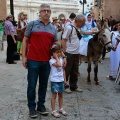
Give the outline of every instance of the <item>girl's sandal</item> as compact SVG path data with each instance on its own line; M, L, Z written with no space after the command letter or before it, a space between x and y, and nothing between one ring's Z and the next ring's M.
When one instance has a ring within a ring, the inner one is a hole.
M53 110L51 114L55 117L58 118L60 118L60 114L56 111L58 110L54 110L54 112Z
M61 115L67 116L67 113L66 112L62 107L59 111L59 113L63 114Z

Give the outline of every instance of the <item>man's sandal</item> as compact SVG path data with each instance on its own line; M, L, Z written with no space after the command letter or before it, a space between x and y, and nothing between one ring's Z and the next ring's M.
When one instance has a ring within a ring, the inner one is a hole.
M54 110L54 112L53 110L51 114L55 117L58 118L60 118L60 114L56 111L58 110Z
M63 114L61 115L67 116L67 113L66 112L62 107L59 111L59 113Z

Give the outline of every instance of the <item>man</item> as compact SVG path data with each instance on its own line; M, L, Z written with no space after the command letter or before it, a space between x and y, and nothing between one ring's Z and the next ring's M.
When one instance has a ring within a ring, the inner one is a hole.
M36 101L35 103L36 95L36 88L38 76L39 78L39 85L38 94L37 111L42 114L48 114L44 105L45 101L47 86L50 69L49 61L51 57L50 55L50 51L52 44L57 42L57 33L55 27L50 23L49 19L51 14L51 10L49 5L47 4L42 4L40 7L40 12L39 10L40 18L41 19L30 22L29 22L25 32L25 35L23 40L22 51L22 62L24 67L28 69L28 78L27 76L28 82L27 94L29 113L31 118L37 117L36 106Z
M82 89L79 89L77 85L78 77L78 72L79 56L79 41L80 39L78 33L77 35L78 31L78 30L75 29L80 29L80 32L82 34L87 34L85 35L93 34L97 33L93 31L87 32L82 31L80 28L84 25L85 21L85 19L84 15L80 14L76 16L75 20L72 25L73 25L73 27L70 25L69 24L66 28L65 26L64 32L62 38L63 38L62 40L62 44L63 50L66 54L67 58L67 64L65 69L66 75L66 81L68 81L68 77L70 76L69 80L70 90L68 85L66 86L65 87L65 92L70 93L71 93L71 90L79 92L82 92Z
M85 21L85 17L81 14L79 15L77 15L73 24L74 27L72 28L69 24L64 30L64 32L62 38L63 38L62 40L62 44L63 50L66 54L67 58L67 64L65 69L66 75L66 79L68 82L68 77L70 76L69 82L70 88L72 90L69 90L69 86L65 86L66 90L64 90L68 93L72 92L70 91L73 90L79 92L83 91L81 90L83 89L79 89L77 85L78 77L78 72L79 56L78 52L79 50L79 39L77 35L77 33L75 29L76 28L80 28L84 25ZM72 34L71 32L72 30Z
M60 18L62 31L63 31L65 27L65 23L66 21L65 17L62 17Z
M16 62L14 62L13 58L13 54L16 50L16 38L17 40L16 36L17 38L16 34L17 36L16 30L12 23L13 19L13 16L10 14L9 14L6 19L4 26L5 30L5 34L7 35L7 46L8 44L7 49L7 57L6 62L9 64L16 64Z
M71 13L69 17L70 18L66 20L65 27L69 25L70 23L71 25L74 20L76 16L76 14L72 13Z
M110 25L111 27L111 32L113 30L113 26L114 26L116 22L113 18L112 16L109 16Z

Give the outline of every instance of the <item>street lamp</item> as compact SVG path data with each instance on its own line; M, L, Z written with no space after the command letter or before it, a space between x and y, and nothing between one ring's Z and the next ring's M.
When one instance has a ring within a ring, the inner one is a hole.
M13 0L10 0L10 12L13 16L13 22L14 20L14 11Z
M88 3L85 1L87 0L83 0L83 3L81 0L78 2L81 2L79 3L83 5L83 15L84 13L84 4Z

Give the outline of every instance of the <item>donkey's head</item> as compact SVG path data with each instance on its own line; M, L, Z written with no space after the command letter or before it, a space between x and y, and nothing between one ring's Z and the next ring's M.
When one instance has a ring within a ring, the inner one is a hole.
M105 46L107 51L111 51L112 47L112 42L111 44L112 38L112 34L108 28L102 28L100 31L100 33L98 37L99 37L99 40L102 45Z

